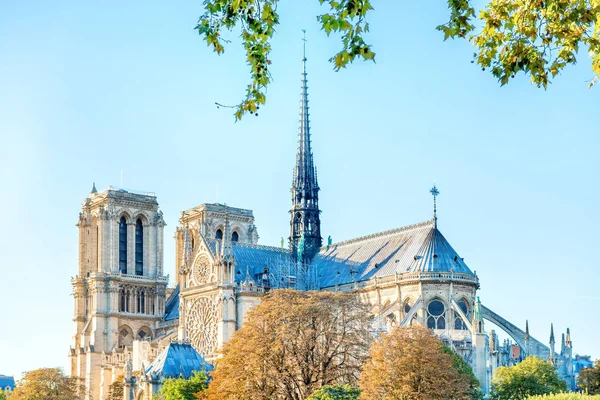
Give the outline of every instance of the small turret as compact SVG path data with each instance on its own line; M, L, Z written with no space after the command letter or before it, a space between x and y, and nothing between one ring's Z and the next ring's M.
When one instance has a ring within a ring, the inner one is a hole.
M550 344L550 354L549 361L555 364L555 339L553 327L553 323L551 323L551 328L549 344Z
M484 333L484 324L481 309L481 302L479 297L477 297L477 302L476 300L474 309L473 318L473 328L474 326L475 333Z
M524 339L527 340L530 338L529 327L528 320L526 320L526 324L525 335Z
M95 187L95 182L93 182L93 186L90 192L91 196L92 195L97 193L96 185Z
M565 344L566 342L566 347L571 348L572 348L572 342L570 332L570 328L567 328L566 333Z

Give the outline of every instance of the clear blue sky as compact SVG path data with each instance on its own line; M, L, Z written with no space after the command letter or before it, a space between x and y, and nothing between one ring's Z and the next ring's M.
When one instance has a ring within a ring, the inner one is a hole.
M339 45L320 31L314 16L320 11L317 0L280 2L281 21L273 46L273 83L268 92L268 103L258 115L234 124L231 110L216 109L214 101L232 104L239 100L247 82L247 69L236 34L223 57L215 56L192 30L202 10L202 1L105 1L101 3L66 1L2 1L0 8L0 204L3 226L0 232L0 373L13 374L43 366L66 366L72 331L71 277L77 272L77 216L94 180L100 189L119 184L123 170L123 187L156 192L167 223L165 238L167 270L172 274L174 241L172 237L181 210L206 202L218 201L254 210L261 243L277 245L288 232L289 191L295 154L301 63L301 29L308 29L309 89L314 152L319 171L323 232L337 241L430 219L433 205L428 191L435 180L441 192L438 203L440 229L481 280L481 302L523 328L529 318L532 335L547 343L551 321L559 333L570 327L576 352L600 357L600 318L598 314L600 271L597 253L600 88L588 90L586 81L592 78L589 58L582 52L578 65L567 69L547 91L536 89L522 76L502 89L493 77L470 62L474 48L464 41L444 42L434 27L448 18L445 2L376 1L368 39L377 53L377 63L359 63L336 74L327 60Z

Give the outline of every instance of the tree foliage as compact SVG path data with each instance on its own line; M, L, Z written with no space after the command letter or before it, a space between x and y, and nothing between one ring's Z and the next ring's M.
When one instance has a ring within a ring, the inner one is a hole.
M557 374L552 364L537 357L530 356L521 362L511 367L499 367L495 372L492 380L491 393L491 399L496 400L517 400L526 399L530 396L559 393L566 390L566 384Z
M335 386L325 386L313 392L306 400L359 400L360 391L350 385L337 385Z
M121 400L123 399L124 387L124 377L123 375L119 375L115 380L114 382L109 385L108 396L108 400Z
M444 344L443 351L450 356L454 368L459 374L463 376L465 380L469 382L469 386L472 394L472 399L476 399L478 400L483 399L484 395L480 388L480 383L474 374L472 367L459 355L455 352L448 346Z
M208 398L216 400L241 399L251 400L304 399L317 389L327 385L354 384L358 378L362 364L367 355L370 338L367 306L360 302L354 293L308 292L285 289L271 291L260 304L248 312L248 319L240 330L236 331L224 347L223 356L217 361L208 392Z
M600 395L590 395L582 393L561 393L557 394L534 396L528 397L527 400L600 400Z
M7 394L3 391L5 390L0 389L0 400L6 400L7 398Z
M179 378L175 379L174 378L165 380L159 392L161 400L195 400L202 397L208 386L208 376L203 372L194 371L193 376L188 379Z
M475 45L474 61L484 70L489 69L503 86L520 71L531 77L532 83L543 88L569 64L575 64L580 50L589 52L592 59L592 67L597 79L600 74L600 0L491 0L478 14L473 0L448 0L449 21L436 28L444 34L444 38L466 38ZM199 19L196 29L209 46L218 54L223 54L227 41L222 35L228 31L239 31L250 69L250 78L245 97L235 108L235 116L237 121L246 113L255 114L266 101L266 89L271 81L269 69L270 63L271 40L279 23L277 8L278 0L204 0L205 12ZM332 33L341 38L341 49L330 58L336 72L358 59L375 61L374 47L366 42L365 35L370 29L367 19L368 14L373 8L370 0L317 0L328 9L317 18L323 30L329 37Z
M578 386L585 392L589 394L600 394L600 360L597 360L593 367L580 370L578 381Z
M432 331L420 326L396 328L388 334L383 334L380 341L373 343L370 352L370 360L366 362L360 377L359 387L362 391L360 398L366 400L430 400L447 399L464 400L476 398L472 386L472 378L462 370L461 364L458 370L455 366L455 359L449 352L444 350L444 345L437 338Z
M42 368L25 373L23 377L18 383L16 388L10 396L10 400L82 400L86 398L86 392L85 387L81 378L66 376L60 368Z

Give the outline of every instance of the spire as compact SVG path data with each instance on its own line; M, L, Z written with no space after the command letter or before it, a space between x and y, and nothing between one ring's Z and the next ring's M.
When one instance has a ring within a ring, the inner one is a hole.
M553 344L555 343L555 339L553 327L553 323L551 323L551 327L550 340L550 344L554 345Z
M233 263L233 253L231 236L229 218L229 211L227 210L225 214L225 223L223 235L221 245L221 259L227 263Z
M561 344L561 352L562 354L565 350L566 345L565 342L565 335L566 334L562 333Z
M436 229L437 227L437 206L436 201L437 197L439 194L439 192L435 184L434 184L433 188L430 191L433 197L433 209L434 225Z
M526 325L525 336L525 340L529 339L530 335L529 331L529 327L528 320L526 320Z
M316 188L318 191L318 186L316 176L316 169L313 162L313 156L311 148L308 97L307 75L306 68L306 44L305 29L304 31L303 44L302 75L301 84L300 113L298 145L296 160L296 167L294 173L294 177L293 186L299 188L305 187L308 189Z
M96 194L97 192L96 185L95 187L95 182L93 182L93 186L90 192L90 194Z
M304 262L311 260L321 247L322 239L320 232L320 212L318 204L318 194L319 190L311 145L308 98L308 91L306 65L306 31L303 29L303 50L300 105L300 116L298 138L298 146L291 190L292 196L292 202L290 228L290 249L294 258ZM302 237L304 245L302 252L298 252Z
M478 295L476 303L475 304L473 316L473 324L475 331L475 333L484 333L484 325L481 307L481 302L479 297Z
M565 337L566 345L567 347L572 348L572 341L571 339L570 328L567 328L566 333L566 339Z

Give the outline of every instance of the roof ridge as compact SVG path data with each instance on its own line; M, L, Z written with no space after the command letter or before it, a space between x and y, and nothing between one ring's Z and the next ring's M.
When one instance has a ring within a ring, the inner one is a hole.
M411 230L416 229L423 227L428 226L434 227L434 219L433 219L402 227L384 231L347 240L334 243L328 246L322 246L321 249L325 249L333 247L337 247L346 245L362 241L369 240L397 233L404 232Z
M250 243L234 242L233 245L236 246L252 248L259 249L267 250L276 251L284 253L290 253L289 249L273 246L256 244Z

